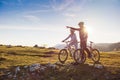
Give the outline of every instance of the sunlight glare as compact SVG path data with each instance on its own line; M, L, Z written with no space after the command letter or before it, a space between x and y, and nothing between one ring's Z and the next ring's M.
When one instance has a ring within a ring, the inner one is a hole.
M87 30L88 34L92 34L93 30L91 27L86 27L86 32Z

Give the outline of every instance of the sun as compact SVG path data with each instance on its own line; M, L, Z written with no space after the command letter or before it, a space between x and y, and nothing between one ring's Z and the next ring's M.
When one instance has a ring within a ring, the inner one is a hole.
M86 27L86 32L87 30L88 34L91 34L93 31L93 29L89 27Z

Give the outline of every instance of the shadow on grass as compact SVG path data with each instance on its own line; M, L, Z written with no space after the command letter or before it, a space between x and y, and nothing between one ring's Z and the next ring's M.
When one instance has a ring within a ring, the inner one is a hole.
M47 52L43 53L45 54L57 54L57 52L51 51Z
M0 61L3 61L7 60L5 57L0 57Z
M31 54L22 54L15 52L11 51L6 53L12 55L25 56L35 56L47 58L48 57L52 57L52 54L56 54L52 51L50 51L43 54L33 54L35 55Z

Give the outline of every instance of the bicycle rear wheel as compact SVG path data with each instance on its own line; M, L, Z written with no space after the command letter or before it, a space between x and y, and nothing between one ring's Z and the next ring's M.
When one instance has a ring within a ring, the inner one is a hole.
M58 58L61 63L64 64L68 57L68 53L66 49L62 49L62 51L61 49L58 55Z
M100 58L100 54L99 50L95 49L93 49L91 55L92 53L92 60L95 62L99 62Z
M83 49L79 49L75 50L75 51L73 56L76 63L78 63L83 64L86 60L86 53L85 55L84 51L81 50Z

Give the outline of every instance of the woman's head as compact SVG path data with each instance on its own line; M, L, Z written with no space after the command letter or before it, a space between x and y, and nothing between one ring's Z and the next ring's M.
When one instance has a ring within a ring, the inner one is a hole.
M75 30L71 29L70 28L70 33L73 34L74 34Z

